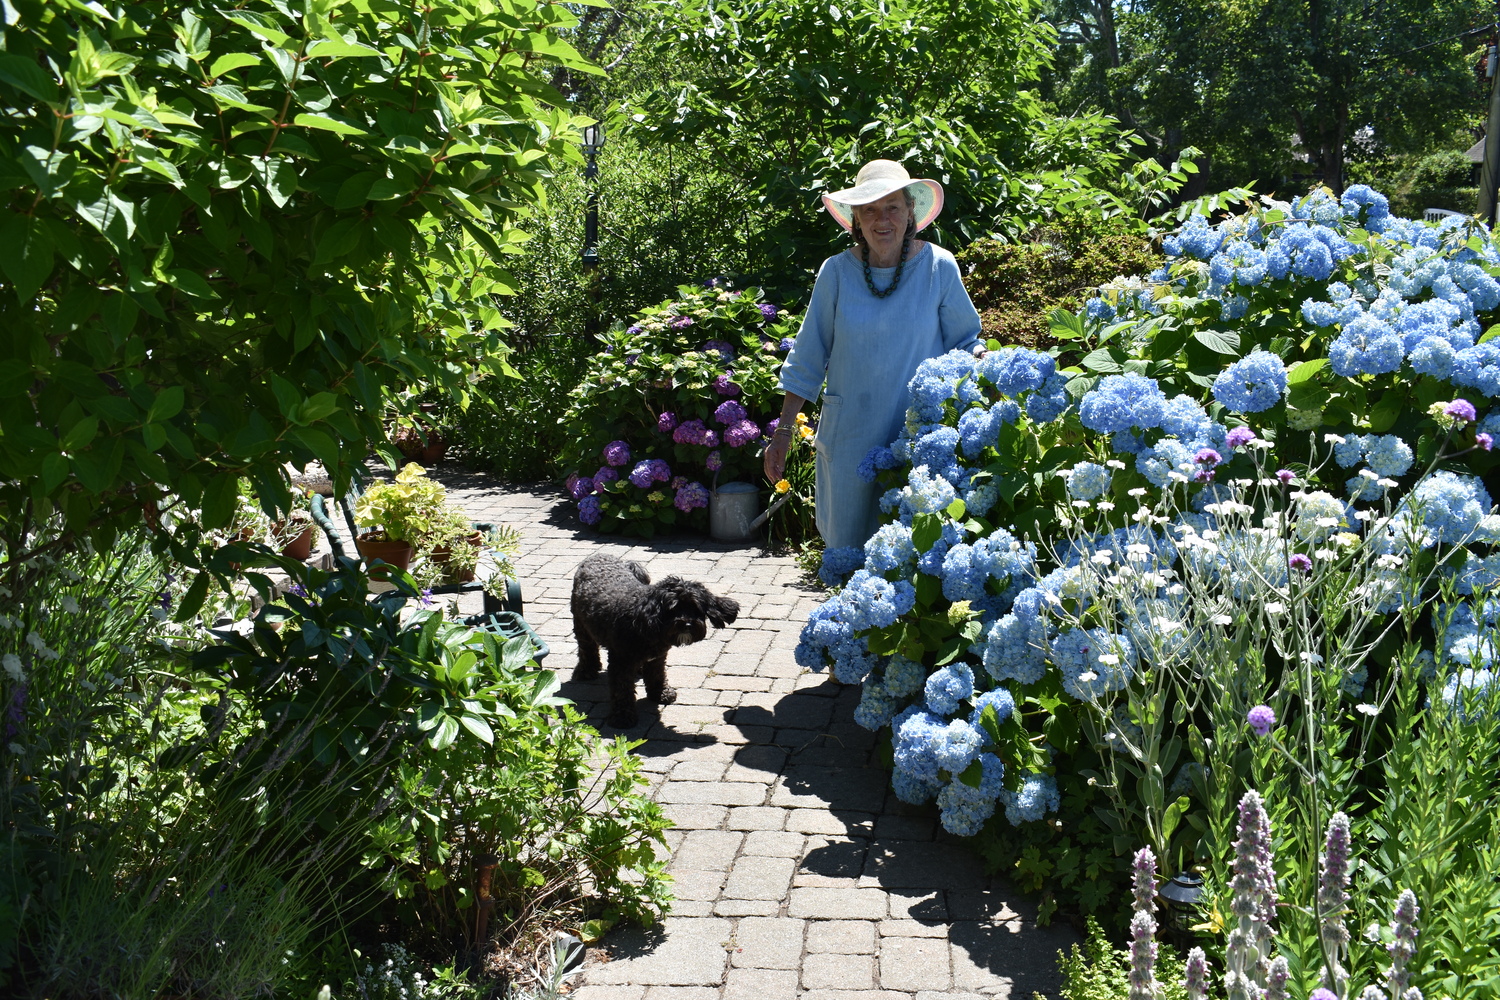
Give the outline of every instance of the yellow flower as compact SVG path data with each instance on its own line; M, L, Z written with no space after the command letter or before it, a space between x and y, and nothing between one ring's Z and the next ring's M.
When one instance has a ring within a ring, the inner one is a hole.
M800 425L805 425L808 420L807 415L803 412L799 411L796 415L796 423Z
M775 485L776 492L780 494L788 492L791 488L789 481L785 479L780 479Z
M814 437L814 430L810 427L804 425L799 428L802 438L806 439Z

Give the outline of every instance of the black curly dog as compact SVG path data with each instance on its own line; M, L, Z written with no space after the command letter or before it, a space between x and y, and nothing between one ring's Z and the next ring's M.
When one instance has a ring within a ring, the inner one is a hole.
M707 622L720 629L735 621L740 610L737 601L712 595L702 584L671 576L654 585L642 565L605 554L588 556L575 573L571 602L578 656L573 681L595 680L601 671L600 646L607 650L611 708L607 723L615 728L631 728L638 722L634 682L643 679L647 698L660 706L675 702L677 692L666 683L666 657L671 647L695 643L707 635Z

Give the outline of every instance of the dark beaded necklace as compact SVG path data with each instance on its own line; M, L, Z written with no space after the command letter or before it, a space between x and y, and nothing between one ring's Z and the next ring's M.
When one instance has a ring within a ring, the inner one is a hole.
M869 261L870 252L868 242L861 231L856 227L856 237L863 250L862 258L864 279L870 292L877 298L886 298L894 292L899 284L909 252L914 230L914 222L909 220L903 239L902 250L891 284L883 290L879 290L875 286Z

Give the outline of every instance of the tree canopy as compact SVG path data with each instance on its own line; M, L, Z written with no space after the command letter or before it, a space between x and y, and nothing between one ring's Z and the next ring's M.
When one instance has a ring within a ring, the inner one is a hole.
M490 296L508 286L502 260L527 238L519 224L540 200L550 163L577 162L577 118L537 72L549 66L595 71L561 36L578 20L567 5L539 0L439 0L416 7L387 0L254 0L223 7L189 0L104 6L79 0L8 0L0 71L0 341L0 530L13 561L28 551L27 533L56 512L70 533L103 533L155 516L164 496L207 528L228 522L240 476L251 476L264 503L288 504L282 465L321 460L341 482L383 437L382 413L393 393L419 381L462 393L470 371L500 364L502 320Z

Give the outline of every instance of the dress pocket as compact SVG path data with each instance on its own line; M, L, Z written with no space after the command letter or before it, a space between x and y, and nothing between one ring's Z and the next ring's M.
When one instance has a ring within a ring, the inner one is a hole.
M814 447L818 453L827 458L830 445L837 440L837 430L843 406L842 397L825 393L822 398L814 441Z

